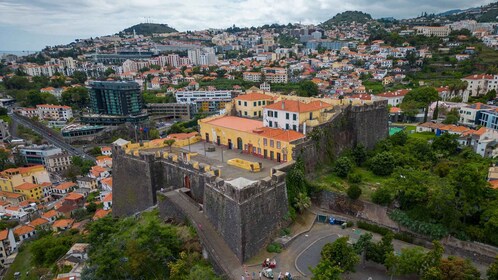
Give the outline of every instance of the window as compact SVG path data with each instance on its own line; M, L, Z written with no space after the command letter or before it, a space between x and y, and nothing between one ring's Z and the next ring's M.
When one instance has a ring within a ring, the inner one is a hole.
M286 113L286 120L289 120L289 113Z
M289 124L286 124L286 128L288 131L289 128Z
M240 107L241 105L241 101L239 99L238 104Z
M278 128L278 122L275 122L275 128Z
M268 115L269 117L273 117L273 112L272 111L268 111Z
M257 102L253 102L253 106L257 106Z
M260 101L258 101L258 106L261 106L262 102Z
M293 114L293 120L296 121L297 119L297 114Z
M257 116L257 112L255 111L253 115L256 116Z
M266 146L267 146L267 140L265 137L263 140L263 145Z
M247 102L245 100L244 105L245 106L247 106Z
M266 101L262 101L262 104L265 105Z
M271 121L269 121L269 127L272 127L273 126L273 122Z
M314 119L313 118L313 114L314 113L310 112L309 117L310 120Z
M257 151L258 154L261 155L261 148L258 148Z
M247 111L244 111L244 115L247 116L248 115Z
M287 160L287 154L283 154L283 161L286 162Z
M276 142L276 146L279 150L281 147L281 142L279 141Z
M277 118L278 117L278 113L277 110L274 114L274 117Z
M297 129L296 125L293 125L293 130L296 131L297 131Z
M274 147L274 140L270 140L270 147Z

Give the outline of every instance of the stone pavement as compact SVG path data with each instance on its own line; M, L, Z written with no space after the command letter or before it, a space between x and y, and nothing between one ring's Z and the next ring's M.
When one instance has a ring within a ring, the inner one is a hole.
M220 268L225 271L225 273L229 279L240 279L242 274L242 268L238 259L220 235L216 231L212 224L202 212L192 202L188 200L187 196L179 192L179 190L175 190L163 194L170 198L172 202L174 202L176 206L180 208L193 224L204 248L209 251L209 257L214 259Z

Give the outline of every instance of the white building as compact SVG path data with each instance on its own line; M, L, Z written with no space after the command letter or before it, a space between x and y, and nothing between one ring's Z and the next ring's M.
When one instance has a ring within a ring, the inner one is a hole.
M387 92L380 94L376 95L372 95L372 99L373 101L382 100L387 100L389 105L395 107L399 106L402 102L405 96L410 90L408 89L401 89L403 90L399 90L392 92Z
M47 104L42 104L40 105L36 105L37 111L40 118L40 119L49 120L66 120L66 121L74 117L73 116L72 108L68 106L55 105Z
M451 30L448 26L417 26L413 28L416 30L416 31L418 35L429 36L443 37L447 37L450 34Z
M177 91L175 94L177 102L178 103L196 103L197 100L216 99L230 99L232 98L231 91L227 90L217 90L213 91Z
M15 240L15 238L12 230L8 228L0 232L0 260L1 266L4 266L4 264L8 256L9 256L16 251L17 247Z
M475 75L471 75L461 79L463 81L467 81L467 87L463 94L463 102L467 102L470 95L471 96L475 96L482 95L493 89L498 90L498 75L476 74Z

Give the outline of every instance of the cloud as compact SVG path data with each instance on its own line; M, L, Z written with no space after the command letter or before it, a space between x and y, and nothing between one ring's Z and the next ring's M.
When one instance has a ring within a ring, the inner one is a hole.
M457 8L464 8L488 4L490 0L476 0L471 3L465 0L385 0L381 1L371 0L209 0L89 0L82 1L65 0L0 0L0 45L0 49L4 48L2 42L6 35L1 30L8 26L12 26L16 29L29 33L51 37L61 36L65 37L80 38L112 34L137 23L144 22L146 18L159 23L166 23L179 30L198 30L208 28L225 28L234 24L238 26L255 26L274 23L286 24L290 22L319 23L329 19L337 13L348 10L360 10L371 14L375 18L392 16L396 18L403 18L417 16L422 12L435 13Z

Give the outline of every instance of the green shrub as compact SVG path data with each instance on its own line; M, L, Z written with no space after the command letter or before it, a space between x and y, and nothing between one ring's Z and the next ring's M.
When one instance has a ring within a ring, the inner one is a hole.
M447 235L448 233L447 229L442 225L438 224L434 224L412 219L404 212L399 210L395 210L388 214L390 218L401 225L406 227L412 231L428 236L432 239L440 239Z
M362 192L361 188L358 185L354 184L356 185L352 185L348 188L347 193L348 197L354 200L358 199L361 196Z
M283 236L291 235L290 234L291 232L289 228L282 228L280 231L280 235Z
M387 205L391 203L393 199L393 195L392 195L390 190L384 187L382 187L378 189L372 194L372 201L377 204L383 205Z
M335 164L334 171L338 176L342 178L346 178L352 169L354 165L353 161L347 157L343 157L345 156L338 158Z
M282 245L278 243L274 242L268 245L266 249L267 249L267 252L272 253L278 253L282 252Z
M358 184L362 182L363 178L361 174L353 173L348 175L348 179L349 183L356 184Z
M397 232L395 233L389 229L384 227L373 224L368 223L364 221L358 221L357 223L357 227L361 229L379 234L384 236L385 235L389 233L394 233L393 237L398 240L400 240L409 243L413 243L414 239L414 237L412 234L404 232Z

